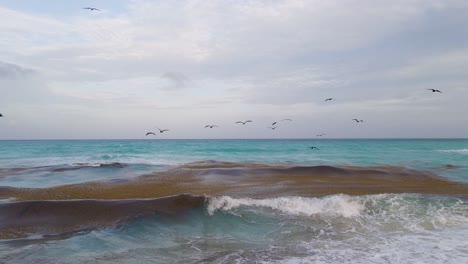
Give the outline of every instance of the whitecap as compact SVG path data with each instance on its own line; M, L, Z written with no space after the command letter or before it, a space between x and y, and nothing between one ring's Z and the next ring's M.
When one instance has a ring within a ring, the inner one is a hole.
M320 214L324 215L335 216L352 217L360 215L365 208L363 202L356 197L342 194L318 198L294 197L282 197L266 199L260 199L242 198L238 199L227 196L215 197L210 198L207 208L208 214L213 215L217 210L228 211L243 206L250 206L270 208L291 215L304 215L308 216Z
M449 149L447 150L436 150L439 152L452 153L463 154L468 155L468 149Z

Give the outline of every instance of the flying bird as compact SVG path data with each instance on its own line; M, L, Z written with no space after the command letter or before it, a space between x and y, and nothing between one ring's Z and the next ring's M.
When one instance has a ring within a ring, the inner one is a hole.
M244 121L238 121L234 123L240 123L244 125L247 123L252 122L254 121L251 120L245 120L247 121L242 122Z
M169 129L164 129L156 128L158 129L160 133L162 133L166 131L169 131Z
M361 122L365 122L363 120L355 119L351 119L353 120L357 122L357 123Z
M5 117L1 114L0 112L0 117Z
M273 122L271 126L273 126L277 124L276 120L275 122Z
M319 148L314 146L308 147L311 149L315 149L319 150Z
M439 90L435 89L428 89L426 90L431 90L434 94L434 92L443 93Z
M219 126L213 125L206 125L205 128L209 128L208 127L210 128L217 127Z
M148 132L147 131L146 136L151 135L157 135L153 132Z
M269 128L272 130L275 130L277 127L272 126L270 127L270 126L266 128Z
M333 98L328 98L324 100L326 101L325 102L333 100Z
M86 9L92 11L102 11L97 8L91 7L86 7L82 9Z

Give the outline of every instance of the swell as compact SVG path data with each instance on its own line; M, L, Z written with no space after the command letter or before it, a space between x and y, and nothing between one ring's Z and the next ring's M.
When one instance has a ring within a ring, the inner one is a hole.
M389 193L412 193L435 194L468 195L468 184L460 182L452 182L438 176L431 172L392 166L368 167L346 166L339 167L329 166L293 166L219 162L215 161L205 161L203 162L191 163L164 171L160 171L134 178L127 181L99 181L45 188L22 188L0 187L0 198L14 198L18 200L56 200L79 199L124 199L155 198L176 195L184 193L195 195L229 195L233 197L241 197L262 198L293 195L308 197L321 196L340 193L354 195Z
M72 171L89 168L124 168L128 166L128 164L116 162L109 163L75 163L71 165L65 165L43 166L28 167L8 168L0 168L0 178L2 178L19 174L27 173L42 172L49 172L56 173L68 171Z
M96 230L108 227L123 225L134 219L151 215L156 214L167 216L175 216L180 215L191 209L203 207L206 198L202 196L179 195L175 196L155 199L137 200L72 200L50 201L33 201L13 202L0 204L0 239L12 239L38 235L42 237L46 236L61 236L65 234L71 234L86 231Z

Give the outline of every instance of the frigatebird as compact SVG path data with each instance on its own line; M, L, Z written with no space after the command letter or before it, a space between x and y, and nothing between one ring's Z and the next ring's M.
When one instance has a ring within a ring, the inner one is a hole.
M363 120L355 119L351 119L353 120L357 122L357 123L361 122L365 122Z
M324 100L326 101L325 102L333 100L333 98L328 98Z
M244 121L238 121L234 123L240 123L244 125L247 123L252 122L254 121L251 120L245 120L247 121L242 122Z
M434 92L443 93L439 90L435 89L426 89L428 90L432 90L430 91Z
M270 126L266 128L269 128L272 130L275 130L277 127L272 126L270 127Z
M98 9L99 8L89 7L85 7L82 9L86 9L92 11L102 11Z
M209 128L208 127L210 128L217 127L219 126L213 125L206 125L205 128Z
M0 117L5 117L1 114L0 112Z
M157 135L153 132L148 132L147 131L146 136L151 135Z

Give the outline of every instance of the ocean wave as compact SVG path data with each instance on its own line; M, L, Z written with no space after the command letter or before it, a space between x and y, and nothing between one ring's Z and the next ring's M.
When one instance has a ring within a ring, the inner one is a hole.
M95 163L76 163L63 165L55 165L39 166L27 167L5 168L0 168L0 177L8 175L13 175L25 173L44 172L61 172L77 170L89 168L93 169L94 168L123 168L127 167L132 164L116 162L104 162L102 163L99 162Z
M453 153L468 155L468 149L451 149L447 150L437 150L438 152Z
M306 216L324 220L334 225L339 223L333 219L341 217L355 220L347 221L349 230L361 229L366 230L392 229L396 231L408 230L414 232L445 228L449 226L468 226L468 200L460 198L443 196L432 196L413 194L385 194L354 196L339 194L318 198L296 197L280 197L268 199L236 198L226 196L212 197L208 198L206 209L209 215L214 215L218 212L238 214L243 211L251 209L258 210L270 209L282 214L293 216Z
M92 200L16 201L12 199L0 201L0 239L16 239L20 238L60 236L127 225L138 219L146 219L155 215L174 217L183 216L194 209L206 211L197 221L218 221L223 212L234 216L229 221L244 221L243 215L250 214L250 219L265 217L278 220L278 216L270 215L271 211L306 222L318 228L317 236L329 231L333 236L338 233L382 231L403 232L424 232L430 230L440 230L452 227L468 226L468 199L446 196L407 194L388 194L353 196L340 194L317 198L292 196L261 199L245 198L236 198L228 196L197 196L182 194L155 199ZM184 221L189 221L188 217L180 217Z
M183 163L182 161L175 160L171 157L164 157L154 154L150 155L144 154L101 154L97 155L81 156L62 157L50 156L52 157L20 158L8 160L0 160L0 168L26 167L24 168L31 167L64 166L72 166L75 164L96 164L117 163L128 164L151 165L159 166L162 165L171 165L169 166L179 165ZM189 161L185 160L187 162L191 162Z
M465 263L467 258L468 197L412 194L383 194L354 196L339 194L321 197L282 196L273 198L255 199L248 197L216 196L212 197L181 195L159 199L107 200L36 201L0 203L0 234L4 240L0 242L3 251L0 255L0 262L14 263L65 262L69 259L85 263L98 261L113 263L142 262L169 263L249 263L253 262L270 263L416 263Z
M81 182L66 182L74 185L34 186L46 188L29 188L25 186L11 185L19 188L6 188L0 187L0 194L5 197L14 197L20 200L101 199L118 199L155 198L186 193L197 195L268 198L284 196L317 197L336 194L360 195L386 193L414 193L468 195L468 184L461 182L455 182L442 178L431 172L392 166L366 167L350 166L292 166L210 161L192 163L176 167L156 167L142 168L134 167L120 169L125 165L118 163L110 163L101 171L101 167L90 167L98 172L103 172L100 178L95 177L99 173L74 173ZM112 180L118 175L127 181L116 182ZM8 176L8 171L0 172L0 178ZM89 166L88 163L71 168L80 168L79 166ZM66 170L70 168L66 167L53 169ZM51 176L64 176L59 173ZM62 183L64 179L58 178Z
M336 216L351 217L360 215L365 208L362 202L359 198L352 196L340 194L321 198L291 197L283 197L267 199L262 199L240 198L238 199L227 196L215 197L210 198L208 203L207 210L210 215L212 215L217 211L229 211L243 206L246 207L264 207L274 209L290 215L305 215L309 216L319 214L323 215Z
M135 219L156 214L171 215L178 215L194 208L203 208L206 197L200 196L182 195L151 199L104 200L58 200L5 202L0 203L0 239L14 239L35 236L59 236L72 233L87 231L97 230L108 227L123 225Z

